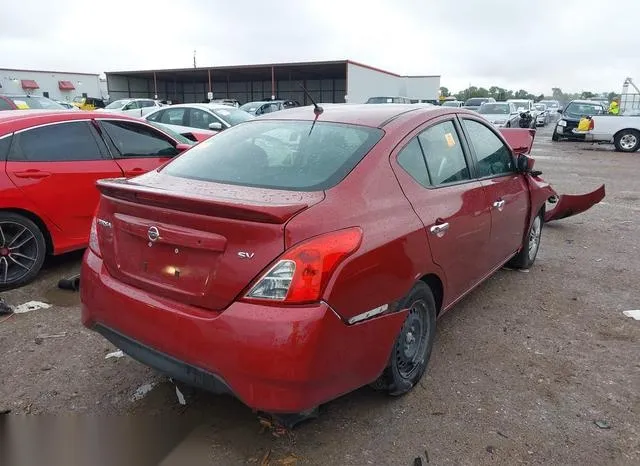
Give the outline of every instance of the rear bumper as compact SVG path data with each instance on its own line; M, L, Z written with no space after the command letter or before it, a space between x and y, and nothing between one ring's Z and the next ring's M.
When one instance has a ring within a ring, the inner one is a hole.
M295 413L307 410L375 380L386 366L393 344L405 317L405 312L394 313L353 325L347 325L325 304L292 308L266 306L235 302L223 312L207 311L151 294L118 281L109 275L100 258L88 249L82 266L81 287L83 325L97 331L132 357L178 380L218 393L231 393L253 409L277 413Z

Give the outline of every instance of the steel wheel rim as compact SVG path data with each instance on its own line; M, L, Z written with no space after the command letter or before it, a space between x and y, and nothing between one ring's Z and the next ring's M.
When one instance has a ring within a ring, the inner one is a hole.
M427 344L427 336L429 333L429 325L427 308L424 301L418 300L411 305L406 319L400 332L398 345L396 347L396 360L398 371L401 377L408 379L412 378L419 369L421 365L425 348Z
M623 149L630 150L634 148L637 144L638 140L636 136L632 134L626 134L620 138L620 144Z
M37 239L33 233L26 227L20 223L9 221L0 222L0 284L5 285L17 282L29 274L37 262L39 251Z
M529 248L528 255L530 260L535 259L538 251L541 233L541 226L542 224L541 219L538 215L534 221L530 231L529 238Z

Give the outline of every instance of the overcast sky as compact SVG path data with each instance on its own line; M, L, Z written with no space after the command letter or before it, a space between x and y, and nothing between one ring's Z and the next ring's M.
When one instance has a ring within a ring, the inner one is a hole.
M551 87L560 87L565 91L620 91L625 76L640 78L640 36L637 32L640 0L327 0L117 0L95 1L83 0L6 0L0 12L0 67L90 72L187 67L192 66L193 49L197 50L197 66L204 66L337 59L350 59L402 74L440 74L444 85L454 92L471 85L488 87L494 85L515 89L523 88L535 93L550 93Z

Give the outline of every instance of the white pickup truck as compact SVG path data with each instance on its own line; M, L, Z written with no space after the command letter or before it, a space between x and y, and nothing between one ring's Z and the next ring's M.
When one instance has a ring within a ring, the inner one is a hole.
M634 152L640 150L640 115L636 116L602 115L593 115L591 119L590 127L588 131L580 131L573 128L573 133L577 135L584 135L585 140L595 142L613 143L618 151L625 152Z

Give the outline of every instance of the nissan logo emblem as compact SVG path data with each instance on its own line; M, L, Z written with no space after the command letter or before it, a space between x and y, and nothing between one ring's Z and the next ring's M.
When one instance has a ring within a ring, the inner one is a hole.
M147 235L148 233L148 238L151 242L155 242L159 237L160 239L160 233L157 227L153 226L151 226L148 230Z

